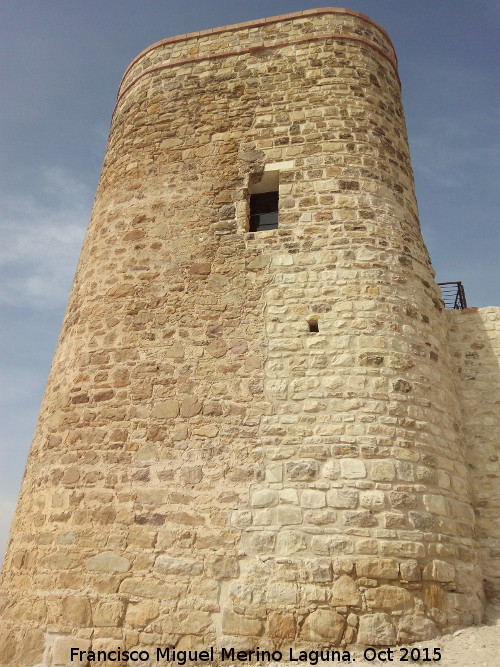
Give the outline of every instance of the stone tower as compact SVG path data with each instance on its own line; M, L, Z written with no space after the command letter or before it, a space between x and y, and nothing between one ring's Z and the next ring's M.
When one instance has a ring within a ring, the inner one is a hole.
M382 645L431 637L481 618L483 591L459 401L440 296L420 233L394 49L386 33L370 19L351 10L324 8L174 37L150 46L131 63L121 82L93 213L80 259L28 462L4 567L0 665L68 665L70 647L86 649L225 646L247 648ZM261 199L277 202L278 213L259 209Z

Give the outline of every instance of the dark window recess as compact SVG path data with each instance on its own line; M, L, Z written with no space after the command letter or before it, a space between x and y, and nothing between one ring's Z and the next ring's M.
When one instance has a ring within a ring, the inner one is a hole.
M250 222L249 231L253 232L274 229L278 228L278 209L279 193L277 191L254 194L250 195Z
M309 326L309 332L313 333L317 333L319 332L319 328L318 321L316 320L312 320L308 322Z

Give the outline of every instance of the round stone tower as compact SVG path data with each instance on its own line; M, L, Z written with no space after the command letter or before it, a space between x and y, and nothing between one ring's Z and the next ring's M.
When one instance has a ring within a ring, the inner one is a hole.
M482 593L458 406L449 362L441 300L420 231L394 50L386 33L367 17L344 9L322 8L175 37L150 46L131 63L122 80L92 217L78 267L28 462L4 568L0 665L86 665L69 659L71 648L99 650L168 647L276 648L391 644L428 638L481 617Z

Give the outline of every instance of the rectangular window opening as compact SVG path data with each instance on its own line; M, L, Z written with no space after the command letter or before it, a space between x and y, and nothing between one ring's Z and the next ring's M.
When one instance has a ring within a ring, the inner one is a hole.
M253 232L270 230L278 228L279 192L279 172L277 171L264 171L259 181L251 184L249 189L250 199L250 212L249 231Z

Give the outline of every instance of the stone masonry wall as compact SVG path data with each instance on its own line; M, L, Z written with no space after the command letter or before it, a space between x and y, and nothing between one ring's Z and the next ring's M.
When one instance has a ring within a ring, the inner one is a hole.
M483 595L461 419L440 296L420 233L394 52L385 34L367 18L345 10L318 10L167 40L143 52L126 73L120 89L97 194L29 458L2 577L0 666L67 665L69 646L88 648L229 645L247 647L382 645L427 638L481 618ZM280 171L279 229L248 233L248 186L270 167ZM309 332L310 320L318 321L319 333Z
M455 367L457 388L461 406L466 448L467 464L471 475L473 508L476 515L476 536L480 546L486 596L499 599L500 595L500 409L500 308L490 308L447 311L450 346Z

